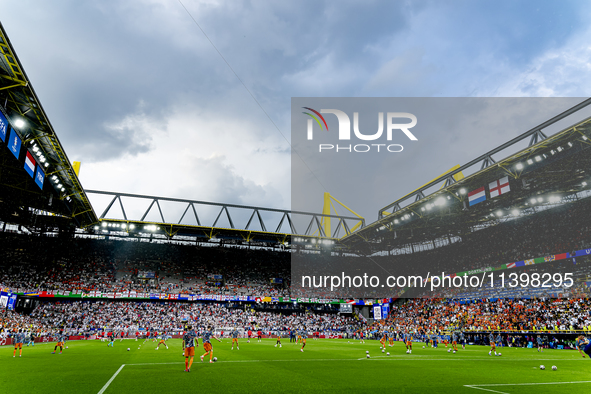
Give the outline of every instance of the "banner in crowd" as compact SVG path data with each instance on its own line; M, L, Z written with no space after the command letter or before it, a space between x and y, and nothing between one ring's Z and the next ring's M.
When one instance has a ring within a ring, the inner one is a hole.
M54 290L50 291L17 293L28 297L83 298L134 299L195 301L248 302L279 303L300 303L323 304L338 304L345 303L353 305L370 306L380 304L388 304L396 300L392 298L374 299L332 299L310 298L300 298L253 296L215 295L209 294L205 295L185 294L151 293L145 293L133 291L123 292L109 292L93 291L84 293L80 290L71 291ZM584 249L574 252L557 254L553 255L504 264L498 267L490 267L461 272L449 275L451 277L467 275L472 275L494 271L502 270L555 261L566 259L591 255L591 249Z
M156 300L202 301L235 302L284 303L338 304L345 303L353 305L375 305L388 304L394 301L392 298L377 299L373 300L351 299L344 300L340 299L300 298L278 297L263 297L207 294L208 295L180 294L156 293L141 293L133 291L129 292L105 292L95 291L83 293L79 290L72 292L57 290L51 291L17 293L28 297L53 298L86 298Z
M508 269L549 262L578 257L587 256L591 255L591 249L585 249L570 253L564 253L529 259L511 263L504 264L498 267L489 267L461 272L448 275L451 277L480 274L488 272ZM429 277L426 281L430 281Z

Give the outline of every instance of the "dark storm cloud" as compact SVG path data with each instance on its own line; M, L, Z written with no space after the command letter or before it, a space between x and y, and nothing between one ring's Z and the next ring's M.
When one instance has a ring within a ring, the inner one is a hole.
M189 168L192 161L207 160L209 151L221 152L224 162L219 164L234 179L244 179L245 183L234 182L232 187L209 190L215 198L226 201L272 201L285 207L289 197L288 182L279 183L283 199L262 195L257 188L289 177L288 145L177 0L111 0L95 2L64 1L38 1L3 2L0 6L2 21L70 159L83 158L92 177L86 183L101 179L96 188L118 189L136 185L140 193L153 175L169 180L168 174L152 161L174 163L186 137L202 148L198 155L188 152L177 169ZM580 22L588 10L584 2L541 3L502 1L405 2L355 1L246 2L181 0L286 137L290 137L290 97L367 96L583 95L587 91L589 46L584 39L587 26ZM416 179L430 179L450 163L449 157L432 155ZM396 170L408 164L396 158L381 167L381 179L404 181ZM446 149L463 151L468 146L466 138L450 129ZM114 177L97 166L111 169L128 165L136 170ZM177 191L200 195L204 187L187 182ZM235 143L232 151L227 145L228 139L247 135L248 143ZM264 178L269 168L284 168L283 174L273 173ZM223 128L232 130L233 136L216 137ZM242 161L247 154L251 156L248 174ZM195 115L210 120L195 126ZM378 200L389 202L392 193ZM321 175L325 168L312 168ZM375 215L379 203L370 210ZM174 194L171 184L165 188Z

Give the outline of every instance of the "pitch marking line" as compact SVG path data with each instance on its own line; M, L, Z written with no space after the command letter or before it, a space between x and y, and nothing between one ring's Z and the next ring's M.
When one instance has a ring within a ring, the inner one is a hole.
M464 387L486 391L493 392L501 394L508 394L510 393L484 388L485 387L490 387L513 386L524 386L547 385L551 385L570 384L591 383L591 381L573 381L569 382L554 382L532 383L524 383L502 384L486 384L468 385L464 385Z
M105 391L125 366L127 364L122 364L120 367L109 380L101 389L98 393L99 394L103 394Z
M574 382L560 382L538 383L493 384L464 385L464 387L503 394L508 394L510 393L483 388L484 387L511 386L567 384L586 383L591 383L591 381L578 381ZM241 360L219 361L219 363L247 363L270 362L285 362L336 361L355 361L366 360L366 357L355 359L311 359L301 360L297 359L287 360ZM139 366L162 365L183 365L183 362L165 362L161 363L144 363L122 364L105 385L101 389L97 394L103 394L125 366ZM445 361L454 360L453 358L437 359L407 357L405 356L374 356L373 361L398 361L403 360L426 361ZM487 360L490 358L480 358L476 359L455 359L455 361L474 361ZM512 359L506 358L507 361L532 361L529 359Z

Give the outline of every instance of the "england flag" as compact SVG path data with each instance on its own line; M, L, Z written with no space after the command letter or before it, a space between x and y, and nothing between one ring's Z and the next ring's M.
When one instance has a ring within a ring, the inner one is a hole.
M504 177L500 179L489 184L490 197L493 198L510 191L510 187L508 177Z

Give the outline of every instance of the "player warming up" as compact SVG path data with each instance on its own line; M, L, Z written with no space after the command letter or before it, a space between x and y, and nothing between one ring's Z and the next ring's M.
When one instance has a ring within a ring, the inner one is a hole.
M489 340L491 348L490 352L489 350L489 355L492 355L493 350L496 357L497 356L495 339L494 332L491 332L489 335Z
M34 332L32 330L29 335L29 341L27 342L27 346L31 345L32 346L34 347L35 345L35 340L36 336Z
M209 326L206 331L202 334L202 339L204 348L206 352L201 356L201 361L203 361L205 356L209 354L210 358L210 363L213 363L212 359L213 357L213 350L211 342L211 337L219 341L217 342L222 342L217 337L213 335L212 330L213 330L212 326Z
M163 332L158 344L156 350L159 350L160 345L163 343L167 350L168 348L168 347L166 343L166 336L164 332Z
M236 343L236 347L238 351L239 350L239 346L238 337L239 333L237 329L238 328L234 328L231 334L232 336L232 346L231 350L233 350L234 346L234 343Z
M110 332L109 335L109 341L110 341L107 346L114 347L114 344L115 336L114 332Z
M282 347L281 342L281 332L279 331L276 332L277 336L277 340L275 346L276 348L279 344L279 347Z
M60 349L59 355L60 354L62 354L65 338L65 336L61 332L57 334L57 342L54 348L54 351L50 354L55 354L58 346Z
M457 346L457 342L458 336L456 332L452 332L452 346L454 353L458 351Z
M380 334L381 340L380 338L380 343L382 348L385 348L386 343L387 339L387 335L385 330Z
M16 355L17 347L19 350L19 357L22 357L22 346L24 341L25 335L22 329L15 334L13 339L14 343L14 348L13 357L17 356Z
M191 325L187 326L187 330L183 336L182 345L184 353L185 361L185 372L189 372L192 365L195 353L195 340L197 336L193 330Z
M537 351L539 352L543 352L543 341L540 335L537 335L536 342L537 340L537 347L538 347Z
M304 328L304 330L301 330L300 336L301 336L302 343L301 352L305 351L303 350L306 345L307 336L307 332Z
M577 337L576 343L576 347L579 352L582 356L584 358L586 357L583 353L587 354L591 359L591 342L582 335L581 335Z
M405 333L403 339L406 345L407 350L406 354L411 354L412 352L412 334L410 333Z

